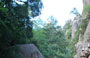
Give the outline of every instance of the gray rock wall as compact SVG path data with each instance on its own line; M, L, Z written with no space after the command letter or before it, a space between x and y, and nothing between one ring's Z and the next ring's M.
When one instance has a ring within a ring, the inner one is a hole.
M76 56L75 54L74 58L90 58L90 19L87 26L87 27L83 35L81 33L79 36L79 40L77 44L75 45L76 49ZM73 26L77 25L75 24L79 22L78 21L75 21L75 23L73 23L72 33L72 37L76 36L75 35L75 33L77 29L77 28ZM83 6L88 5L90 5L90 0L83 0ZM86 18L86 14L82 14L83 18ZM76 19L78 19L77 17ZM74 28L75 28L75 29L74 30ZM83 39L83 40L82 41L82 39Z
M75 34L78 28L81 23L79 20L80 20L80 16L76 16L73 21L72 24L72 38L76 37L75 36Z
M87 56L87 55L90 55L90 20L87 26L86 30L85 32L84 35L83 34L84 38L83 38L83 41L79 40L78 43L75 45L76 46L76 55L75 56L78 56L76 58L84 58L85 57L87 58L87 57L90 58L90 56ZM80 39L81 37L79 38ZM75 58L75 57L74 58Z
M86 6L84 5L89 5L90 4L90 0L83 0L83 5Z
M90 22L89 20L88 25L84 34L84 41L89 42L90 42L89 39L90 41Z

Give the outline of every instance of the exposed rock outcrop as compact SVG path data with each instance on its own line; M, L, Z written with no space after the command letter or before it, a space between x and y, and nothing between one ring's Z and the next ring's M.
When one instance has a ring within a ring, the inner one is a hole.
M89 5L90 4L90 0L83 0L83 5L86 6L84 5Z
M76 46L76 55L77 57L76 58L84 58L85 56L86 58L90 57L89 55L90 55L90 20L87 26L85 33L84 33L84 38L83 41L80 41L79 39L78 43L75 46ZM79 38L80 39L80 38ZM75 58L75 57L74 58Z
M34 44L22 44L24 45L19 45L20 49L21 49L21 53L23 58L44 58L38 49Z
M90 43L86 42L81 42L79 41L76 45L76 55L77 57L75 58L81 58L86 57L86 58L89 57L90 53ZM88 55L89 56L87 56L87 55Z
M76 32L78 28L81 23L79 20L80 20L80 16L76 16L73 21L72 24L72 38L76 37L75 36L75 32Z
M76 49L76 56L75 54L74 58L90 58L90 18L87 23L87 26L85 30L84 34L79 34L79 38L77 39L79 39L77 44L75 45ZM77 21L80 19L76 18L75 17L76 21L74 20L72 27L73 25L72 30L72 37L76 36L75 35L75 31L76 32L78 27L75 25L80 25L77 23L83 24ZM83 0L83 5L85 6L86 5L90 5L90 0ZM86 18L85 15L87 14L82 15L83 17L84 20L86 20L84 18Z
M90 20L88 24L85 32L84 35L85 40L83 41L90 42Z

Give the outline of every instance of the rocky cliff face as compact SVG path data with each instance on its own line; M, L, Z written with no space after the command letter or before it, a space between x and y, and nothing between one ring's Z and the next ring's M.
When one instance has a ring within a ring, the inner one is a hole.
M86 6L84 5L89 5L90 4L90 0L83 0L83 5Z
M72 24L72 38L76 37L75 36L75 32L76 32L78 28L81 23L79 20L80 20L80 16L76 16L73 21Z
M90 19L88 19L88 20L84 34L79 34L78 41L76 45L75 44L76 50L76 56L75 54L74 58L90 58ZM79 26L80 24L84 24L82 23L78 24L80 23L78 22L80 18L75 18L77 19L73 21L73 23L72 27L73 25L72 30L72 37L75 37L75 32L76 32L78 28L77 25ZM90 0L83 0L84 7L85 5L89 5L90 4ZM85 14L84 13L84 15L85 15ZM85 19L84 18L84 20L85 20Z
M83 41L80 41L80 39L81 39L83 38L79 37L79 40L77 44L75 45L76 47L76 54L75 58L80 58L87 57L85 58L89 57L90 53L90 20L88 24L88 25L84 34L84 38Z

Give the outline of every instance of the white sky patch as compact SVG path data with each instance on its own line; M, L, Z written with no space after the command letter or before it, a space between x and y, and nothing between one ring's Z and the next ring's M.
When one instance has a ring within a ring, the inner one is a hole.
M28 0L23 0L21 1L26 2Z
M24 4L24 3L17 0L15 0L16 2L16 3L20 4Z
M46 20L48 17L53 16L57 19L58 23L58 25L59 25L63 26L65 23L65 21L69 20L67 19L72 19L76 16L72 14L70 14L71 9L72 11L74 7L77 8L78 12L81 14L82 13L83 5L82 0L42 0L44 5L44 9L42 10L41 19Z

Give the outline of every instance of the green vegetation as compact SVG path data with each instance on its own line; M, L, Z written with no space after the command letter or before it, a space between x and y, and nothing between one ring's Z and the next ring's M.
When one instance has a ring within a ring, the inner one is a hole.
M85 13L89 13L90 11L90 5L85 5L83 11Z
M9 12L8 11L8 9L3 7L5 4L4 2L0 2L0 11L4 12L5 13Z
M73 40L67 40L68 44L69 45L65 48L67 49L66 58L73 58L76 54L76 49L75 44L79 41L75 38L71 39Z
M34 17L39 15L41 11L40 11L42 7L42 3L41 0L38 0L37 3L35 3L33 2L37 2L34 0L23 2L23 1L21 2L25 4L20 4L18 3L14 0L0 0L0 58L19 58L21 57L19 53L20 50L19 49L16 45L28 43L31 43L27 41L30 40L31 40L32 36L33 38L32 27L32 21L30 19ZM31 11L32 15L28 15L30 14L27 12ZM29 3L33 3L35 4L33 5L29 4L31 5L27 4ZM28 8L31 8L31 10L28 10Z
M67 51L65 56L67 57L65 58L73 58L75 56L76 52L75 44L78 42L78 37L76 35L75 38L73 38L71 37L72 33L72 22L73 21L69 20L65 22L67 23L64 25L64 30L66 38L67 45L66 48Z
M88 23L88 19L85 19L81 20L81 23L79 27L76 32L76 37L79 37L80 34L84 34L85 31Z
M51 17L49 18L50 20L50 22L46 24L45 22L45 25L42 25L43 22L40 24L44 27L42 28L39 26L33 25L39 28L34 28L33 31L33 35L34 33L32 43L34 43L39 49L44 56L46 58L73 58L75 56L76 52L75 45L78 41L78 38L72 38L74 39L71 38L72 30L72 21L70 20L67 21L64 27L64 29L63 31L61 27L56 25L56 21L57 22L55 18ZM38 25L39 24L40 25L39 21L37 24Z
M20 52L20 50L18 46L12 46L14 47L10 47L4 48L4 49L0 51L0 52L1 57L0 55L1 58L7 58L5 57L10 58L22 58L22 56Z
M65 58L66 52L66 46L67 44L64 33L61 28L60 26L56 26L56 20L52 17L53 18L50 17L51 22L46 24L47 25L43 26L44 27L40 29L40 28L36 30L35 28L33 31L34 36L33 39L33 43L38 43L36 44L41 52L44 56L46 58Z
M66 39L71 39L72 29L72 22L73 21L70 20L66 21L66 23L63 28L66 36Z
M88 19L90 18L90 5L86 5L85 7L84 5L83 11L83 15L87 17L85 18Z
M90 18L89 11L90 13L90 5L86 5L83 12L88 14L87 18L83 20L81 20L81 24L77 30L76 33L75 38L73 38L71 37L72 33L72 21L70 20L67 21L62 30L61 26L57 26L57 21L53 16L49 17L47 21L49 22L47 23L45 22L40 19L38 20L34 20L32 23L31 18L33 18L40 15L43 4L42 4L41 0L35 0L25 1L27 2L20 1L18 0L18 1L23 3L24 4L20 4L13 0L0 0L0 58L22 58L22 55L20 54L20 50L18 46L18 45L23 44L33 43L34 44L38 47L40 51L43 55L46 58L72 58L74 57L76 53L75 49L75 45L78 41L79 36L80 34L84 34L85 30L86 30L87 24L89 20L88 18ZM71 12L76 15L80 15L75 7L74 10Z

